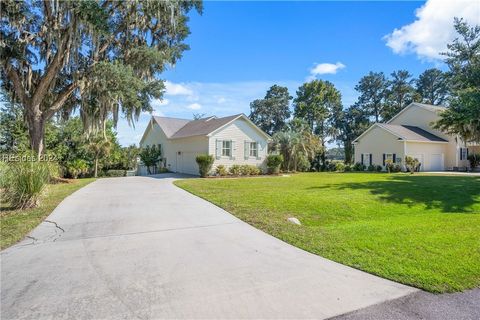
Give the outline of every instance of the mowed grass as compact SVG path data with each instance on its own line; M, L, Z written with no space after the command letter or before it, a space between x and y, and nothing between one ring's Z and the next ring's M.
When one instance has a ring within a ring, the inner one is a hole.
M223 179L193 179L177 181L176 185L225 209L246 222L276 237L303 249L349 266L389 279L436 293L459 291L480 286L480 177L360 173L306 173L282 177ZM296 217L301 221L302 227L287 222L287 217Z
M7 203L2 203L0 207L1 208L0 217L0 229L1 233L0 242L0 250L10 246L23 239L26 235L50 214L62 200L77 190L78 190L96 179L83 179L73 180L69 183L60 183L47 186L45 193L42 197L40 205L35 208L23 210L12 210Z

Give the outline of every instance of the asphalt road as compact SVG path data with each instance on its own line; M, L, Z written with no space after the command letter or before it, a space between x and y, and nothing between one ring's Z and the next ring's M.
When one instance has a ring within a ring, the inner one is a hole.
M436 295L425 292L417 292L392 301L387 302L333 318L332 320L376 320L380 319L385 320L443 320L447 319L464 320L476 320L480 319L480 289L475 289L457 293Z
M1 252L1 319L147 319L172 318L328 318L404 296L418 291L412 288L341 265L291 246L252 227L219 208L174 186L172 182L177 176L162 175L155 177L133 177L100 179L66 198L52 214L22 242Z

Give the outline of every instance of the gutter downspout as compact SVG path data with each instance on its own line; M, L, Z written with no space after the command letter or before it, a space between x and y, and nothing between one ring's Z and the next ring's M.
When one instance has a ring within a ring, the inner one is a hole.
M404 139L404 153L403 162L402 160L403 164L404 170L407 171L407 169L405 161L407 154L407 147L406 143L407 143Z

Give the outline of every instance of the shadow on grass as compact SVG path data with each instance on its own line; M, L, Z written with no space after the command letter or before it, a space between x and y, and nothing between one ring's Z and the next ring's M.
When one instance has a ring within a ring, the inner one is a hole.
M439 209L445 212L474 213L480 214L479 206L475 209L472 205L480 203L480 177L435 176L411 175L393 175L386 180L381 180L362 182L348 182L308 188L309 189L356 190L368 190L371 194L376 196L383 201L408 205L411 206L421 204L425 205L429 209Z

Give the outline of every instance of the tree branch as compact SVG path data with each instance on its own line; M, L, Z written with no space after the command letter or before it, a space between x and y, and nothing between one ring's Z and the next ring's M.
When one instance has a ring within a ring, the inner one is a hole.
M52 116L63 107L64 103L69 99L74 91L78 87L78 83L77 82L73 82L63 91L57 96L57 98L50 107L45 112L45 118L48 119Z
M40 105L43 98L51 83L57 75L62 66L64 59L66 55L64 51L68 48L71 40L71 29L76 22L72 22L72 24L65 31L65 33L61 40L55 56L50 64L47 68L45 75L41 78L38 84L35 92L32 98L32 105Z
M28 97L25 90L19 75L18 72L13 65L8 62L6 64L6 74L8 79L12 82L15 89L15 92L23 105L27 106L28 104Z

